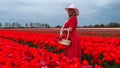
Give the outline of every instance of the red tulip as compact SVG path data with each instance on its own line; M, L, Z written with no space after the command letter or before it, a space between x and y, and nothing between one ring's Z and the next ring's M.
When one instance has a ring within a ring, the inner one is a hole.
M88 66L89 64L90 63L86 60L83 60L82 63L83 66Z

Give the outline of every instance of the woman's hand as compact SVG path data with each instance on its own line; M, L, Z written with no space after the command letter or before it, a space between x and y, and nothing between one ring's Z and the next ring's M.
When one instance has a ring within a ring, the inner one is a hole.
M62 31L60 31L60 36L62 39L63 34L64 35Z

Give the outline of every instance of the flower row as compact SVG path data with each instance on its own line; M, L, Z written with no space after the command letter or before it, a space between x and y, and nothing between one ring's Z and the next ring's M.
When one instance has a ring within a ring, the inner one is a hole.
M61 44L58 43L59 38L57 34L45 34L32 32L28 32L16 31L5 30L1 30L0 33L0 37L14 40L17 42L23 43L27 44L26 43L33 47L37 47L41 49L46 49L47 47L52 50L54 47L54 51L57 52L61 50L61 51L65 49L63 48L67 48L66 47L61 45Z

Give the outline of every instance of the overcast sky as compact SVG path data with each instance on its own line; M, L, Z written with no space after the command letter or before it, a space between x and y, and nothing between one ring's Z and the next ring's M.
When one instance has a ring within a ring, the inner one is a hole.
M104 23L105 24L112 22L120 22L120 0L0 0L0 22L4 22L2 23L9 22L16 22L16 21L23 24L25 23L34 22L47 23L51 26L62 25L67 18L67 12L63 9L69 6L70 4L74 4L80 11L80 15L78 17L79 24L77 25L80 26L94 24Z

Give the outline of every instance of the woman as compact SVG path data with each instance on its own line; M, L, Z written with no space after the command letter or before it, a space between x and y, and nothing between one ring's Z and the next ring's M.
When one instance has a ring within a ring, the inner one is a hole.
M77 23L77 17L79 14L79 10L77 8L76 9L74 5L70 5L69 8L65 8L68 13L68 17L69 17L67 22L65 22L64 26L61 28L60 33L60 37L61 37L65 34L67 34L68 29L70 31L69 34L69 40L71 40L71 44L65 49L65 56L71 59L75 58L79 58L81 62L81 50L79 38L76 32L77 25L78 21Z

